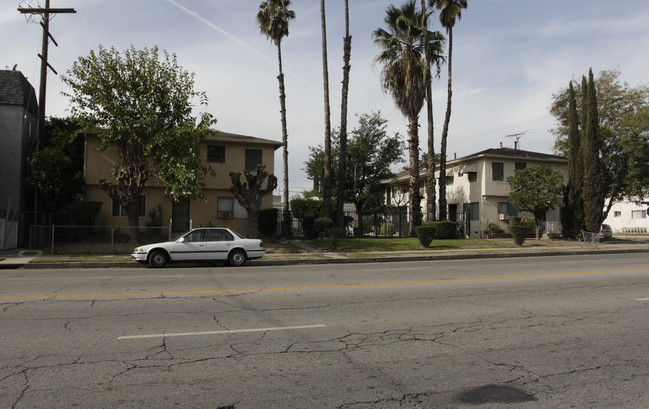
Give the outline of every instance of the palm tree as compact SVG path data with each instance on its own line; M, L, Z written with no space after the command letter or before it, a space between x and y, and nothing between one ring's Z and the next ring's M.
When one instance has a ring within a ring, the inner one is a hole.
M323 216L327 218L331 218L331 135L330 112L328 74L327 53L326 32L325 4L325 0L321 0L321 17L322 39L323 82L324 92L325 135L324 150L324 166L323 189Z
M436 7L440 12L440 22L446 29L448 36L448 79L447 104L444 124L442 134L441 144L439 205L439 220L447 220L446 181L446 152L449 122L450 122L452 93L452 59L453 37L453 30L456 20L460 20L462 9L466 9L468 0L430 0L431 7Z
M392 5L387 8L384 21L387 26L387 30L380 28L373 32L374 42L382 48L382 52L375 58L376 62L383 64L381 79L383 88L391 93L397 107L408 120L410 177L409 182L409 214L411 222L410 234L414 236L414 228L421 224L419 159L418 116L426 96L426 84L428 73L425 57L426 53L424 39L427 28L422 26L423 14L415 7L415 0L409 0L398 9Z
M345 25L344 50L343 59L344 63L343 70L342 93L340 133L340 150L338 168L337 203L337 226L344 229L344 199L345 183L346 163L347 141L347 116L348 96L351 50L351 42L352 38L349 33L349 13L348 0L345 0Z
M286 99L283 70L282 65L281 42L284 37L288 36L289 32L289 20L295 19L295 12L287 8L291 5L291 0L269 0L261 3L259 9L256 20L260 28L260 32L275 43L278 51L279 73L278 77L280 96L280 105L282 132L283 154L283 182L284 186L283 199L282 237L288 237L290 233L291 217L289 207L288 172L288 159L287 138L288 140L286 117Z
M425 189L427 201L426 204L426 220L433 221L436 217L436 182L435 175L436 161L434 145L434 129L433 112L431 64L436 65L436 76L439 76L441 63L445 60L442 55L445 39L440 32L436 31L431 35L426 29L424 36L424 43L429 45L426 48L426 55L427 69L429 73L426 86L427 116L427 156ZM429 14L427 11L426 0L421 0L422 18L422 27L428 27L428 20Z

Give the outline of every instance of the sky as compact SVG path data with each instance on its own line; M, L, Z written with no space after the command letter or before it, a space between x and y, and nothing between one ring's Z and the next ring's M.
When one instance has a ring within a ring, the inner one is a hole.
M448 138L448 160L501 145L513 147L514 138L508 135L522 133L519 148L551 154L555 137L549 132L555 121L548 111L554 94L592 69L595 74L608 69L620 69L622 80L634 86L647 82L649 70L649 0L622 0L615 2L600 0L471 0L454 28L452 113ZM76 14L58 14L51 20L50 31L59 46L49 45L49 63L63 76L75 61L100 46L121 50L156 46L177 55L178 63L186 70L195 73L195 90L205 92L209 100L206 110L218 120L214 129L281 141L277 47L260 33L255 19L261 0L50 0L52 8L75 8ZM282 58L286 84L289 163L289 189L291 198L312 187L304 171L310 148L324 143L324 110L320 10L319 0L293 0L291 7L297 16L289 24L289 36L282 41ZM381 66L373 62L380 49L373 44L371 32L384 25L385 10L390 4L401 5L401 0L349 0L350 26L352 41L348 126L350 132L357 124L357 115L379 111L388 122L388 133L407 139L407 122L380 85ZM12 69L14 65L30 80L38 95L42 31L38 19L28 19L16 9L20 7L44 7L45 0L0 0L0 69ZM344 34L344 0L326 0L326 13L329 83L332 128L339 128ZM435 142L438 153L447 97L447 67L443 65L441 75L433 83ZM52 71L48 77L47 116L69 116L69 101L61 94L67 87ZM280 182L278 193L282 191L281 148L275 154L275 172ZM425 111L420 116L421 150L426 151ZM446 33L434 14L431 29Z

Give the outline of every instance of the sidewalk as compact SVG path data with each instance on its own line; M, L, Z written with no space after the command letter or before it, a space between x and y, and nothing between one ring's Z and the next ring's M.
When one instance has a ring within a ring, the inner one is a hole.
M649 244L645 241L638 243L629 242L621 243L600 243L597 248L593 246L583 246L578 243L565 243L555 246L550 245L546 246L535 245L534 241L528 242L524 247L453 249L405 251L355 252L350 253L342 252L326 252L297 240L291 243L305 250L309 253L267 253L262 259L249 261L246 265L251 266L272 266L310 264L361 263L406 261L451 260L506 257L530 257L568 255L636 253L649 252ZM78 262L44 263L29 263L34 259L43 256L39 250L28 250L15 249L1 252L0 257L5 259L0 262L0 270L7 269L61 269L84 268L133 268L142 266L132 261Z

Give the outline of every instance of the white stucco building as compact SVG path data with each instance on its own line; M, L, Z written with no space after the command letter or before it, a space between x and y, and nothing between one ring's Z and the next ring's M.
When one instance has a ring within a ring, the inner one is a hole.
M448 220L462 222L465 226L464 235L474 238L482 237L489 221L495 222L505 230L510 217L518 215L518 211L507 202L510 189L507 178L513 175L515 170L530 167L546 165L562 172L564 176L564 184L567 179L568 161L565 157L510 148L501 148L489 149L466 156L447 161L446 177L447 185ZM409 173L404 171L394 180L384 182L386 205L402 208L408 203L407 189ZM546 213L546 221L560 232L560 211L558 207ZM425 172L421 175L422 185L421 194L423 198L421 205L423 214L426 207L426 200L423 182L425 178ZM529 214L521 214L521 216L532 216ZM436 175L439 179L439 168Z

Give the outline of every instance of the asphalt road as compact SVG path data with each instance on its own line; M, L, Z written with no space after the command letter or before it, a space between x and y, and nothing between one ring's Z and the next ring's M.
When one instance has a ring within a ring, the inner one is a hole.
M624 254L453 261L238 268L208 267L148 269L0 270L0 408L350 408L649 408L649 267L647 254Z

